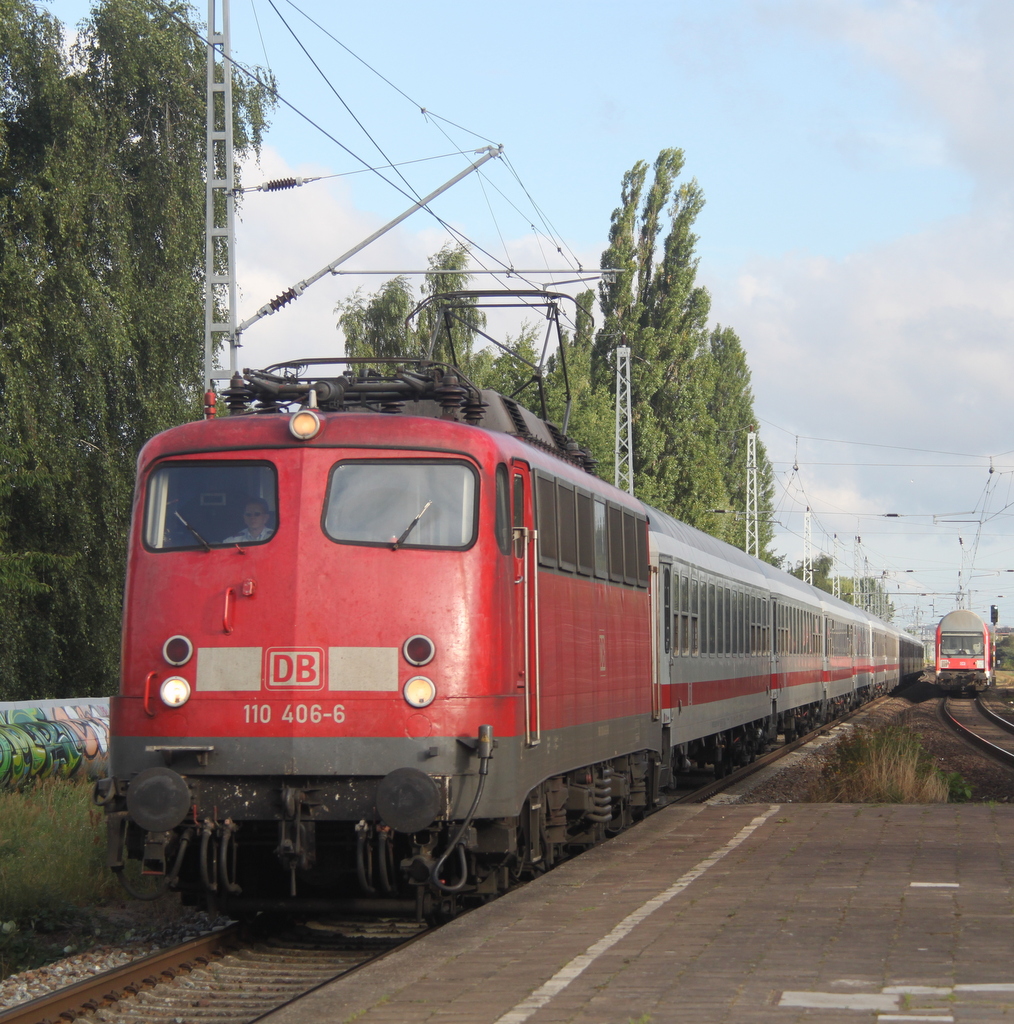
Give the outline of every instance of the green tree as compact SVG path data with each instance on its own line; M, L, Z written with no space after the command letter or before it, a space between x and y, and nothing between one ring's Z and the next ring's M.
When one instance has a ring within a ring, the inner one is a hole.
M0 581L6 592L0 611L0 700L107 693L115 689L126 534L137 450L150 435L199 414L203 325L203 182L205 55L184 2L98 1L68 55L59 23L26 0L0 0L0 550ZM263 122L262 95L239 85L238 149L258 146Z
M608 387L614 370L611 357L618 345L630 346L635 490L647 502L723 539L736 540L735 518L710 511L731 505L727 479L735 459L727 443L732 433L721 434L714 414L719 371L707 328L711 296L695 281L698 261L693 225L704 204L703 192L695 180L676 184L685 159L680 149L661 150L651 170L642 160L623 176L620 205L612 215L609 246L603 254L601 266L618 270L615 278L600 285L600 303L604 320L596 340L593 374L597 387ZM730 339L719 329L714 343L719 350L732 347ZM748 406L748 387L740 395Z
M718 325L710 332L709 342L712 364L712 388L707 410L715 426L715 439L723 483L732 510L743 514L747 507L747 451L749 430L756 429L750 371L741 342L733 329ZM758 503L760 510L770 511L773 506L774 487L773 472L763 444L758 435L756 442L756 458L758 470ZM744 515L738 513L727 526L726 539L740 548L745 547L746 524ZM760 515L758 525L759 550L768 551L773 537L773 527L770 515Z

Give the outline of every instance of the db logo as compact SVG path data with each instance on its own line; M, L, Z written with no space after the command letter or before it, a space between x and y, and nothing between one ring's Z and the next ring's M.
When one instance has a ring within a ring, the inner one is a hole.
M318 689L324 686L324 654L322 649L270 648L265 652L265 672L268 688L299 689Z

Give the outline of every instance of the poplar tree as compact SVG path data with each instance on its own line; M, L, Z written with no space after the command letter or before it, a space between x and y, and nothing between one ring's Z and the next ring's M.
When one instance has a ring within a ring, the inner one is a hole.
M613 356L618 345L631 348L631 390L635 491L641 499L689 523L721 537L731 529L729 522L709 510L727 507L728 498L716 442L716 426L707 406L714 388L714 368L708 343L707 324L711 297L696 281L696 240L691 228L705 201L697 181L676 183L685 161L680 149L663 149L655 161L649 182L649 165L640 160L623 177L620 206L613 212L608 249L603 253L601 266L618 270L615 278L599 285L603 323L596 340L596 369L600 386L605 386L613 372Z
M595 340L592 373L597 389L614 388L616 348L624 344L631 349L631 390L635 492L643 500L696 527L742 547L745 533L743 516L713 511L726 508L742 514L746 506L746 431L754 420L746 359L735 333L727 328L708 329L711 296L696 280L698 261L694 223L704 204L704 193L696 181L678 181L685 162L681 149L662 149L651 168L640 160L622 178L621 205L613 212L608 246L600 263L619 272L600 284L599 298L604 320ZM761 446L757 449L761 474L760 508L770 509L770 469ZM766 515L761 521L762 551L772 535Z
M26 0L0 0L0 586L0 700L99 695L116 689L126 537L137 452L147 437L199 414L203 339L204 129L205 53L186 3L100 0L68 53L59 22ZM257 147L263 125L262 96L238 83L237 149Z

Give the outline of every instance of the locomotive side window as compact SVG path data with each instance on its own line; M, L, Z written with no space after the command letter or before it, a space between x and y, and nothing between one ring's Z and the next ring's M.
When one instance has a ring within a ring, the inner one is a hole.
M593 515L593 503L591 495L581 491L576 491L577 504L578 558L578 571L584 575L592 575L595 571L595 533Z
M511 554L511 532L510 499L508 477L506 466L502 465L497 465L496 476L496 502L495 529L498 546L501 552L505 555Z
M637 541L636 537L637 521L631 512L623 511L623 518L624 582L629 585L633 585L638 582Z
M623 512L618 506L608 505L609 562L610 579L616 582L622 582L624 575Z
M594 525L595 575L600 578L608 578L609 572L609 551L608 542L607 511L605 503L595 498L593 505Z
M328 537L340 543L384 546L463 549L474 543L477 518L478 481L476 471L465 463L449 460L392 460L352 460L340 462L332 468L323 517L323 528Z
M556 491L555 480L540 473L536 477L535 495L537 500L536 516L537 520L539 556L539 565L556 567L558 561Z
M557 482L557 496L559 551L559 561L561 569L572 572L576 569L578 560L577 551L577 513L575 492L572 486Z
M161 464L149 477L146 494L144 541L147 548L159 551L189 549L208 549L213 547L267 543L277 528L277 489L275 468L269 464L256 462L203 462L180 460Z

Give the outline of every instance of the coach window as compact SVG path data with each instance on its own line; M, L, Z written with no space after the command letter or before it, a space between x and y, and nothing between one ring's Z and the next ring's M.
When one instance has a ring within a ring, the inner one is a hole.
M715 588L715 642L713 648L712 653L720 654L724 653L725 626L725 614L723 588L719 586Z
M664 635L663 640L665 653L670 653L672 632L671 569L667 565L663 572L662 588L663 592L663 629Z
M536 476L537 524L538 532L539 564L556 568L558 561L558 552L556 514L556 493L555 480L538 472Z
M264 462L203 462L179 460L161 464L149 477L146 493L144 542L148 548L158 551L188 549L208 550L212 547L258 544L268 542L277 530L277 490L275 468Z
M498 546L501 552L506 555L510 554L511 548L511 533L510 500L507 467L501 464L496 467L496 496L495 529Z
M588 576L593 575L595 571L595 545L592 495L578 490L576 494L577 510L578 570L582 574Z
M573 573L577 566L577 521L575 492L573 486L558 481L557 486L558 529L559 545L559 568Z
M725 620L726 625L725 636L724 653L727 655L733 653L733 643L734 595L730 588L724 588Z
M717 605L716 588L714 583L708 582L707 587L706 609L707 619L707 651L708 655L715 655L717 648Z
M680 653L687 656L690 652L690 599L689 580L686 574L680 574L680 606L681 614L680 637Z

